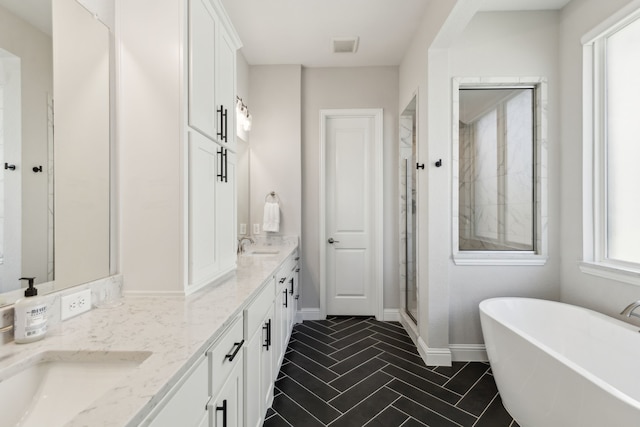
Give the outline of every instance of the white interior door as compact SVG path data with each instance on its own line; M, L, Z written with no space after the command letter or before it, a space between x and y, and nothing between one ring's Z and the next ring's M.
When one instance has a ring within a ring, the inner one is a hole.
M381 259L378 240L380 229L382 188L378 184L378 176L382 174L378 153L378 142L381 136L377 135L382 114L378 109L380 115L361 114L356 111L343 110L341 114L329 115L323 120L324 132L325 166L325 216L324 239L325 253L326 315L379 315L381 310Z

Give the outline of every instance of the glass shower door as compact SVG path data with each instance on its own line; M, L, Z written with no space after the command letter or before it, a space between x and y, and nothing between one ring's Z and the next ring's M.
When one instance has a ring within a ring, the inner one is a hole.
M401 198L401 249L401 273L404 278L405 299L404 304L405 313L416 323L418 315L417 311L417 277L416 254L416 165L416 100L415 96L400 117Z

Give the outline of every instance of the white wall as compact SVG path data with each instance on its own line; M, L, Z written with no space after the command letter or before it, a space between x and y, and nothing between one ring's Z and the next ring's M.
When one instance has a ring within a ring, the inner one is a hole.
M384 162L383 166L384 186L383 190L384 220L383 242L384 250L383 282L384 286L384 308L399 308L398 267L398 248L399 244L398 225L398 176L397 172L398 156L398 117L399 113L398 100L398 67L361 67L359 68L304 68L302 76L303 124L302 177L303 182L302 197L302 232L304 239L302 243L303 261L301 281L303 287L301 307L306 308L319 308L319 270L320 248L324 246L324 236L319 236L319 142L320 135L319 122L321 109L373 108L383 108L383 128Z
M450 344L479 344L483 342L479 320L478 303L484 299L499 296L523 296L559 300L560 290L560 233L559 192L560 183L559 168L560 149L559 130L559 79L558 62L559 12L542 12L477 13L463 32L453 43L449 51L451 77L483 77L487 76L504 77L539 76L548 78L548 133L548 192L549 222L548 235L549 259L544 266L457 266L450 262Z
M251 168L250 179L250 224L259 224L262 231L263 210L266 195L274 190L280 198L280 232L271 234L300 236L302 231L301 194L302 189L301 162L301 65L266 65L249 67L249 90L251 94L250 110L253 117L251 136L250 161Z
M561 162L561 202L562 222L561 237L562 247L561 299L566 302L591 308L615 317L629 303L640 298L640 287L581 273L577 263L582 260L582 153L582 46L580 40L582 36L602 21L631 1L627 0L574 0L562 11L561 18L560 51L561 65L562 126L561 135L562 144Z
M184 16L185 8L180 2L151 0L133 2L124 0L118 0L116 5L118 28L118 48L119 62L117 104L118 124L117 151L119 193L120 271L125 277L125 291L173 292L180 291L185 280L185 250L183 242L185 219L183 215L186 186L184 176L185 152L180 143L183 139L183 96L179 83L185 76L183 72L182 53L179 47L182 36L180 16ZM149 10L154 10L153 19L149 19Z

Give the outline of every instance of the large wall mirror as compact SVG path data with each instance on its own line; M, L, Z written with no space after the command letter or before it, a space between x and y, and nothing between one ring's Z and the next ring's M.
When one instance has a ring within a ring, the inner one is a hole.
M110 10L109 1L83 1L84 5L74 0L0 0L0 293L4 293L0 301L10 304L21 285L19 277L33 277L45 293L110 275L110 95L110 31L97 17L105 16L105 11Z
M534 159L535 87L518 86L501 88L460 88L459 147L459 250L535 251L534 224L535 213L533 209L534 189Z
M546 101L544 80L525 82L519 80L500 82L493 79L491 84L479 83L459 84L456 88L454 119L457 126L454 139L454 156L458 163L456 193L457 205L455 223L457 227L454 258L470 257L485 258L538 256L545 252L546 214L546 188L546 121L544 105Z

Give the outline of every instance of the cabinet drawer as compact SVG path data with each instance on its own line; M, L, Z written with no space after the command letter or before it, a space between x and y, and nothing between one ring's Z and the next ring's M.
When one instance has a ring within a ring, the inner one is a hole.
M243 326L242 315L238 315L229 328L207 353L209 359L211 380L210 385L210 393L213 397L218 394L222 386L235 365L241 354L244 341L243 338Z
M274 299L275 287L274 280L270 279L265 287L253 301L249 305L245 310L244 314L245 328L245 332L244 336L248 339L252 337L257 328L262 326L265 314L273 303Z
M276 283L276 293L284 287L295 272L296 267L297 268L299 257L298 259L297 250L296 250L285 260L275 275Z

